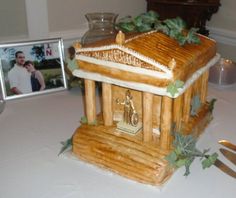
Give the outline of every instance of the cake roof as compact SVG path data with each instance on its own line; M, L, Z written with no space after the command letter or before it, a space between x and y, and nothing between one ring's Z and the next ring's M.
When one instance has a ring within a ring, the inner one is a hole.
M113 80L123 81L126 83L137 83L162 88L166 88L169 83L179 80L186 82L198 71L205 67L208 62L216 55L216 44L213 40L199 34L201 45L191 44L187 44L183 46L179 46L178 42L162 33L155 31L151 32L145 33L130 37L121 44L116 44L115 40L106 40L81 48L76 48L77 56L76 56L81 70L102 76Z

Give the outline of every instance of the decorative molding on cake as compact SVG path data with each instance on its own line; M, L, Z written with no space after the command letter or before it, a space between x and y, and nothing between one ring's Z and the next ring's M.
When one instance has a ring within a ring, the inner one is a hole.
M73 71L73 75L78 77L92 80L96 81L100 81L124 87L126 87L137 90L142 91L149 92L151 93L169 97L174 98L178 97L180 95L194 82L206 71L212 66L220 59L220 55L216 53L216 56L211 59L205 66L198 70L193 74L191 78L188 79L185 83L183 88L179 89L179 93L178 93L173 96L169 93L168 94L166 86L165 88L145 84L125 81L120 80L111 78L97 73L93 73L84 71L80 69L77 69Z
M95 64L106 66L110 68L114 68L119 69L125 71L141 74L139 75L146 75L162 79L171 79L173 75L173 74L169 72L169 73L160 72L151 70L149 70L142 68L133 66L129 66L124 64L101 60L94 58L81 55L77 55L76 58L78 60L80 60Z
M233 31L221 28L207 27L210 31L210 37L211 37L217 41L217 42L228 45L235 46L236 46L236 31Z
M157 30L153 30L145 33L141 33L143 34L138 35L126 40L125 43L127 43L133 40L135 40L139 38L139 37L143 37L150 34L157 32L159 32Z

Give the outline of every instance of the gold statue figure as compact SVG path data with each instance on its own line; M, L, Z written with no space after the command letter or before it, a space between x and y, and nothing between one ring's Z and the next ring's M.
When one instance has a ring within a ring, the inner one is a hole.
M134 126L137 126L139 118L138 119L138 115L134 107L134 106L131 94L129 90L126 91L125 99L121 103L119 99L116 100L117 104L124 105L124 110L123 121L127 124Z

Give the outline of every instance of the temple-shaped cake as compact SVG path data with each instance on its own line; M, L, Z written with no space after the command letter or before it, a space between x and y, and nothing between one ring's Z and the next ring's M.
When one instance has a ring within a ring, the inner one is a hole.
M119 32L115 40L103 40L87 46L81 47L78 42L75 46L79 68L72 73L85 80L85 99L86 121L75 132L73 139L73 151L75 155L86 161L108 169L121 175L140 182L155 185L159 185L165 182L173 172L164 158L172 149L172 128L173 124L178 131L184 134L192 133L199 135L211 119L209 105L206 100L209 68L218 61L219 56L216 52L216 42L199 34L201 45L189 44L181 46L173 39L159 32L154 31L125 38L123 33ZM95 87L95 82L102 82L102 98L101 113L96 114ZM176 84L181 84L180 88Z

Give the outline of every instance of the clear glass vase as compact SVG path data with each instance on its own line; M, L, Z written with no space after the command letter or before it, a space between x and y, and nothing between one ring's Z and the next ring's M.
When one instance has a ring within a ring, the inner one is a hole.
M94 42L108 38L114 38L117 32L115 28L115 22L118 16L117 14L113 13L87 13L85 16L88 21L89 25L89 29L83 36L81 40L81 44L83 45L90 44Z

